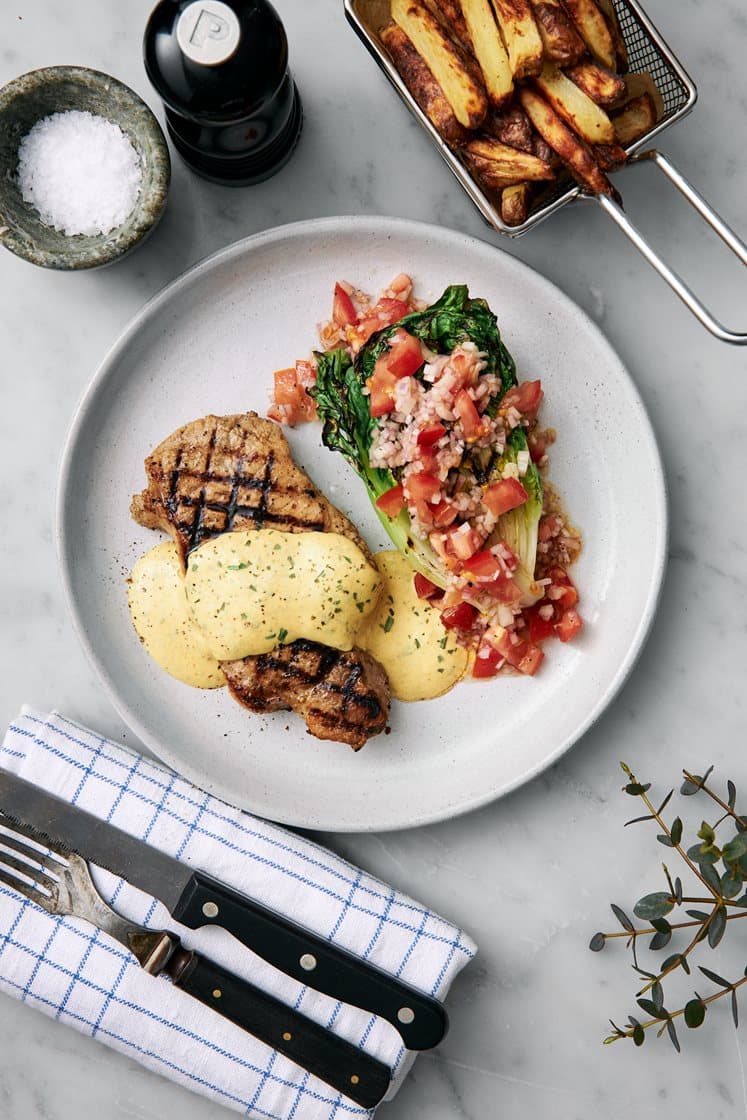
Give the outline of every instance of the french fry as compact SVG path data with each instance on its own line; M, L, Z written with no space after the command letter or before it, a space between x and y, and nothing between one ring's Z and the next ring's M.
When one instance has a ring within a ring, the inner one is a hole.
M492 4L507 52L514 78L518 80L538 73L541 68L543 50L541 37L528 0L492 0Z
M501 196L501 217L505 224L511 226L521 225L527 219L530 188L528 183L519 183L503 189Z
M508 55L494 18L489 0L461 0L461 7L473 46L474 52L481 69L490 102L495 107L500 107L507 101L513 91L513 74Z
M570 68L566 72L568 77L593 101L599 105L606 107L613 105L625 94L625 83L622 78L593 61L584 61Z
M529 119L520 107L515 104L511 104L499 112L489 113L483 124L483 130L495 139L514 148L532 153L533 131Z
M554 171L547 163L533 154L522 152L491 138L478 138L468 143L464 150L467 161L486 185L494 190L528 180L537 181L554 179Z
M597 0L597 4L607 21L612 37L616 54L616 68L618 72L623 73L628 70L628 54L627 49L613 0Z
M406 35L398 25L392 22L382 29L380 36L400 76L417 103L443 138L450 143L466 142L470 134L458 121L441 88L427 65Z
M574 83L551 63L546 61L541 72L534 80L547 101L559 116L583 139L592 144L609 144L614 142L615 138L614 128L607 114Z
M533 12L541 37L545 56L562 67L579 61L586 51L586 45L569 18L561 0L530 0Z
M581 36L587 45L591 54L610 70L615 69L616 55L614 41L608 24L594 0L565 0L565 5L571 16Z
M617 143L624 148L633 143L650 130L655 124L657 120L656 108L651 97L648 93L643 93L638 97L631 99L622 110L613 115L612 120L616 135Z
M472 74L464 55L446 34L441 24L420 0L391 0L391 14L394 20L407 36L423 59L441 88L459 123L467 128L478 128L488 111L488 101L484 85Z
M519 100L534 126L543 138L557 154L579 184L592 193L609 195L614 198L618 197L617 192L597 163L586 146L565 124L538 92L527 85L519 89Z

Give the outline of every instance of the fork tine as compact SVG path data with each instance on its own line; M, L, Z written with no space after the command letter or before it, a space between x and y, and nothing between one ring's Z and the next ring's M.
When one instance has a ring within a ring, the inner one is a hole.
M19 873L30 880L39 889L54 893L58 887L57 881L46 874L44 870L14 856L0 848L0 869L12 873Z
M11 874L5 872L4 868L0 867L0 883L2 883L19 893L38 905L49 913L55 913L56 908L54 899L50 896L43 893L33 884L29 883L17 878Z
M65 869L66 864L61 856L52 852L42 851L31 845L41 843L32 833L28 834L12 828L6 822L6 818L0 817L0 845L11 849L25 858L31 863L37 864L46 870L58 874ZM32 844L28 844L28 840L32 840Z

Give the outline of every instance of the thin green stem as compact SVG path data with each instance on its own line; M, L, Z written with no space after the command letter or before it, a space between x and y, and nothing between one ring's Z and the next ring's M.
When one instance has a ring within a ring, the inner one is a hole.
M742 818L725 802L703 782L699 781L697 777L692 775L688 771L683 769L683 775L687 781L689 781L703 791L715 801L725 812L729 816L742 828L747 828L747 822Z
M732 984L727 988L723 988L711 996L701 1000L704 1005L708 1005L743 986L747 981L747 976ZM667 1020L655 1019L654 1018L640 1024L644 1031L652 1026L660 1025ZM622 1037L633 1037L633 1027L618 1036L611 1036L609 1041L616 1041ZM685 1009L684 1007L668 1015L671 1020L684 1015Z

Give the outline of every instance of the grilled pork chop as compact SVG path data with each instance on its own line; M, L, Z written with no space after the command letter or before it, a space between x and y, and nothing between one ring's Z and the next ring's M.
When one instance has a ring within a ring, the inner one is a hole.
M224 417L210 415L187 424L163 441L145 461L148 488L132 498L131 516L145 527L165 530L176 542L185 565L190 551L208 539L226 531L267 527L291 532L328 531L348 536L370 560L370 552L352 523L323 496L294 461L281 428L252 412ZM299 640L267 653L221 664L231 692L240 703L256 712L292 709L305 718L310 732L319 738L346 742L357 750L372 736L385 729L389 705L389 687L384 671L370 655L360 650L341 652L311 641Z
M316 531L337 532L350 538L370 560L370 552L352 523L317 490L309 478L293 461L288 443L279 426L252 412L224 417L210 415L187 424L166 438L145 461L148 488L132 499L131 514L142 526L166 530L176 541L185 564L189 553L208 539L226 531L268 527L291 532Z
M263 654L221 664L231 694L244 706L255 712L264 712L291 708L306 720L309 731L318 738L344 741L358 751L369 737L385 727L389 698L388 681L382 668L369 654L360 650L340 651L303 638Z

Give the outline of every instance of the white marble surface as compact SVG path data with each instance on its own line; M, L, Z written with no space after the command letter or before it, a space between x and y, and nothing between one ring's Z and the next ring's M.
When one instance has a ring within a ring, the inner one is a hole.
M175 160L171 198L162 226L148 243L115 268L82 276L46 273L0 252L0 336L2 496L0 721L4 726L23 701L59 708L117 738L125 731L79 650L63 601L52 541L55 479L62 442L77 400L112 339L147 298L194 261L244 235L286 221L335 213L393 214L437 222L495 242L547 274L598 322L633 373L659 437L671 492L671 554L661 607L645 652L622 694L586 738L554 768L514 795L468 817L419 830L378 836L329 836L330 845L465 925L481 945L480 957L455 986L450 1002L453 1030L438 1052L421 1057L398 1099L381 1111L390 1120L473 1118L592 1120L601 1117L735 1117L747 1114L744 1033L736 1034L725 1009L717 1008L703 1031L684 1038L681 1058L664 1042L601 1048L607 1019L633 1010L634 979L621 946L595 957L586 950L590 933L611 926L608 901L629 907L644 889L657 889L661 850L643 828L622 831L632 804L620 794L620 757L665 791L685 763L696 768L712 762L739 784L747 783L744 744L747 522L742 481L747 421L747 353L711 340L602 216L589 208L568 208L526 238L512 244L488 232L348 29L339 0L276 0L289 34L292 68L303 95L307 123L296 157L274 180L236 192L200 181ZM69 1117L153 1120L165 1114L204 1120L226 1113L4 996L0 1000L0 1107L5 1120ZM701 97L693 115L666 134L661 145L728 220L744 233L747 18L740 0L708 5L701 0L649 0L648 9L696 80ZM140 39L150 0L3 0L0 10L0 82L40 65L80 63L115 73L157 107L141 65ZM627 207L731 322L747 328L746 276L696 226L647 169L623 176Z

